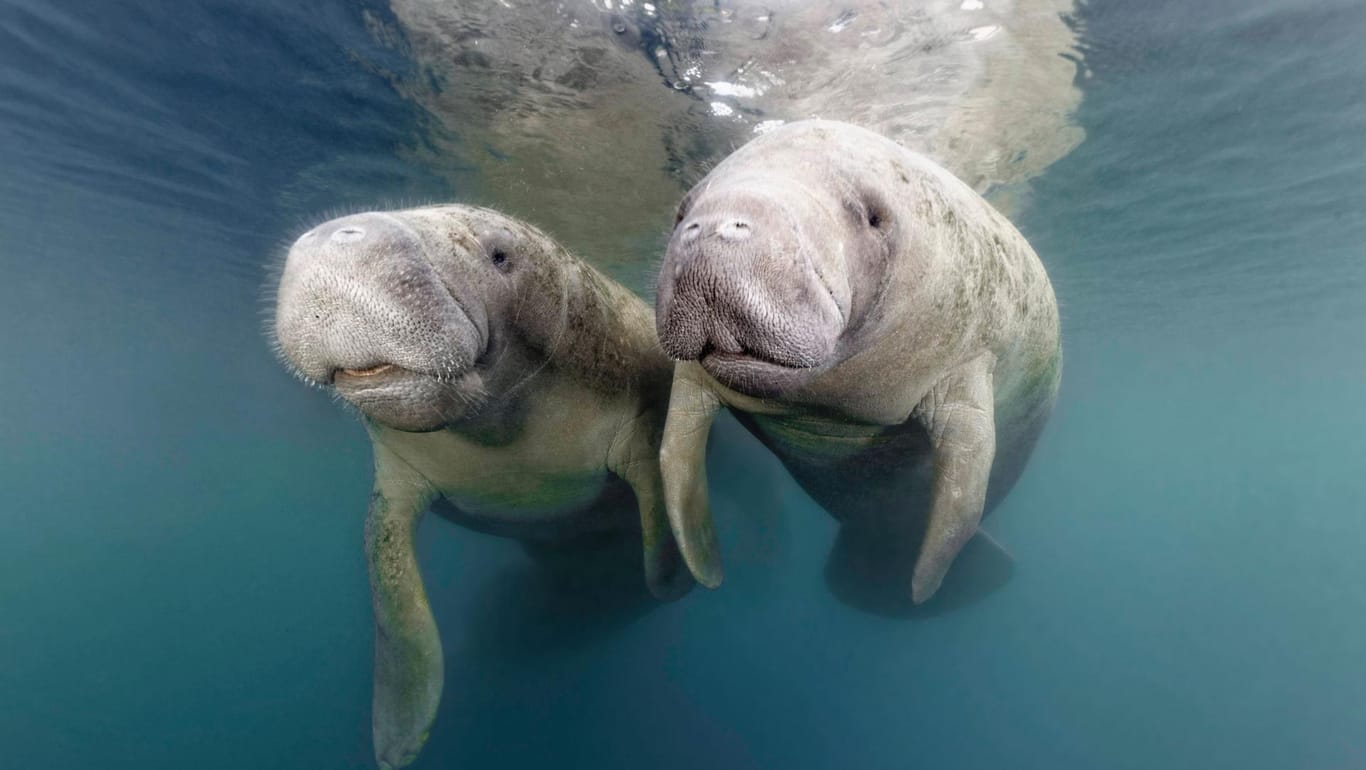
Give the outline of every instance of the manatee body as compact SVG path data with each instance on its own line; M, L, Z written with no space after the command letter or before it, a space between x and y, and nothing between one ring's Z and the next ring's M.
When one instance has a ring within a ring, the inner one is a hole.
M291 247L279 285L274 331L283 360L303 379L333 390L361 413L374 447L375 477L365 538L376 626L373 732L379 765L398 768L414 759L435 716L444 677L441 645L416 562L413 539L419 520L431 504L470 528L521 540L533 555L621 530L641 541L649 589L660 598L674 598L692 585L668 527L657 460L673 367L655 339L647 305L523 222L487 209L450 205L400 211L364 213L327 222L304 234ZM615 504L634 495L639 514Z
M1038 257L1014 227L969 187L933 162L875 133L845 123L803 120L761 135L725 159L687 194L681 204L659 280L655 321L661 344L678 362L661 456L669 517L691 571L706 586L720 583L721 567L707 508L703 448L713 413L723 404L780 457L799 484L843 525L827 574L863 570L919 603L934 595L959 551L977 533L982 514L1003 497L1019 477L1053 406L1061 372L1058 311L1050 282Z

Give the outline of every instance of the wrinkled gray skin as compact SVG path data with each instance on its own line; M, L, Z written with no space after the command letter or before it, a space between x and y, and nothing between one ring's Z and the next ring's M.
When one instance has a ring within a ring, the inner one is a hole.
M708 428L718 407L728 406L783 462L806 491L843 524L832 559L880 562L918 604L931 597L988 508L1006 494L1020 474L1054 403L1061 370L1058 312L1050 283L1038 258L1016 229L970 188L929 160L865 129L826 120L785 125L752 141L724 160L683 199L657 287L656 324L661 344L678 362L661 457L670 520L692 573L707 587L720 584L721 566L707 508L703 453Z
M433 502L470 528L523 540L533 555L548 545L618 529L641 532L647 583L656 597L675 598L692 585L668 528L657 461L672 367L655 341L648 306L525 223L486 209L452 205L385 213L365 213L329 221L304 234L291 248L279 285L275 330L282 356L302 378L334 391L360 411L374 446L375 480L365 538L376 626L373 732L380 767L399 767L415 759L435 716L443 681L442 650L414 554L414 534L422 515ZM637 499L640 520L609 504L624 491Z

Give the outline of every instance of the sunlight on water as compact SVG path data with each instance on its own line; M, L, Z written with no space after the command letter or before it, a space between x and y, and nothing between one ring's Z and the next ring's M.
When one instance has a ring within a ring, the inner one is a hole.
M1012 212L1048 268L1062 307L1067 366L1057 411L1023 479L989 524L1017 561L1012 581L983 601L906 620L877 617L839 604L822 579L835 525L734 421L719 424L710 457L712 496L729 570L724 588L644 611L617 596L549 585L514 544L427 519L418 546L447 655L446 698L418 767L847 768L1340 768L1366 766L1360 703L1366 688L1366 519L1363 323L1366 306L1366 11L1356 2L992 2L553 3L125 2L82 4L0 0L0 480L8 494L0 519L0 735L6 768L373 767L370 728L372 625L361 540L372 458L355 418L284 372L260 330L272 265L299 234L334 213L443 200L493 203L540 225L638 290L649 288L678 197L695 178L757 130L814 113L865 121L939 156Z
M393 8L424 75L401 86L445 128L436 153L418 158L426 167L478 170L472 193L492 205L535 221L582 254L643 288L636 278L642 247L657 247L678 197L709 168L754 133L785 121L816 117L857 122L928 153L982 191L996 190L1001 201L1020 196L1019 186L1079 143L1082 132L1069 118L1080 97L1074 82L1075 39L1064 15L1072 6L1061 0L1026 0L966 8L938 0L904 5L797 1L607 7L588 0L552 4L397 0ZM1002 36L988 42L981 25L993 19Z

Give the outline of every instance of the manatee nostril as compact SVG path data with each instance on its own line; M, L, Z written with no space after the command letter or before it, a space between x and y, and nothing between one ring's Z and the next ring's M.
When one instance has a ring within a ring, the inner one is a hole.
M723 222L716 230L716 234L720 237L726 240L743 240L749 238L752 234L752 230L750 225L746 220L738 219L733 219Z
M358 240L364 236L365 232L363 228L352 226L337 229L332 235L331 240L335 242L353 242Z

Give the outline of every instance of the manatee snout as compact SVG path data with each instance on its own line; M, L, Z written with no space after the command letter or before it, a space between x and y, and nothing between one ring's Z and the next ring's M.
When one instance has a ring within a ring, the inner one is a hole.
M699 360L709 372L730 387L757 395L775 394L796 386L832 358L845 325L848 286L817 238L809 237L808 229L820 225L820 212L806 211L802 200L757 187L701 192L676 225L664 260L657 293L657 330L663 349L676 360Z
M276 305L275 332L281 353L301 376L315 383L334 386L337 393L377 421L403 430L432 430L466 399L453 385L474 366L485 347L486 327L482 302L460 290L458 255L446 252L434 261L432 245L415 229L395 215L372 211L329 221L304 234L291 247L281 276Z

